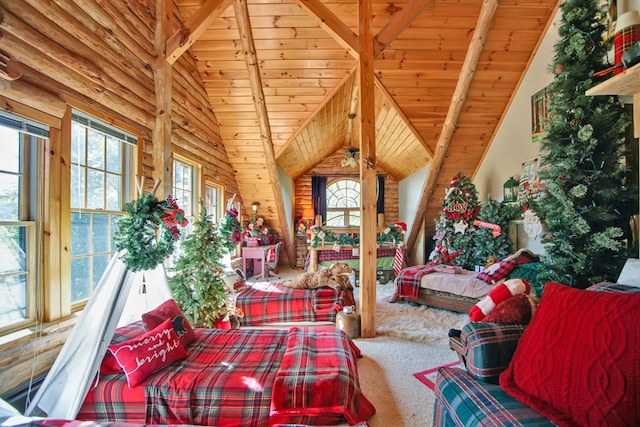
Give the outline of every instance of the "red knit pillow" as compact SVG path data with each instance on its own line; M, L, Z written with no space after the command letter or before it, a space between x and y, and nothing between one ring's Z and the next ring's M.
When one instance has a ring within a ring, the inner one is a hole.
M146 330L150 330L158 326L169 317L172 321L174 329L185 349L196 337L196 335L193 329L183 313L177 304L174 299L169 299L154 309L146 313L142 314L142 320Z
M556 283L547 283L536 314L522 336L509 366L500 376L500 385L509 394L559 425L636 425L640 417L640 311L640 294L608 293L576 289Z
M187 357L187 353L182 346L172 326L171 319L167 318L163 323L154 329L128 341L107 347L126 374L129 387L134 387L139 384L153 372L177 360Z

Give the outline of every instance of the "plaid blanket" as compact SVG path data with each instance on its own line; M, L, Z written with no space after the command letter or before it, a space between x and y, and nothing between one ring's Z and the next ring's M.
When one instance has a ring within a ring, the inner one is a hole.
M291 328L288 333L286 350L274 381L271 409L272 421L282 423L289 415L302 413L323 417L321 425L326 425L342 417L351 425L365 421L375 413L375 409L361 391L357 374L356 359L360 352L353 342L342 332L333 327L318 327L313 329ZM312 373L307 369L313 367Z
M336 315L344 306L355 305L353 291L339 291L326 287L309 290L288 288L279 283L265 283L261 282L248 284L239 294L236 301L236 306L244 311L244 317L239 319L241 326L251 326L262 325L271 323L308 321L312 322L325 321L334 322Z
M317 250L318 256L318 262L319 264L326 261L357 260L358 260L360 256L354 256L351 248L346 249L341 249L340 251L330 250ZM396 252L396 247L378 247L376 257L379 258L395 258ZM308 251L305 263L305 270L309 268L311 251Z
M245 426L266 427L276 422L269 419L275 379L285 354L290 334L285 329L243 329L225 330L196 328L197 339L187 347L188 358L175 362L151 375L137 387L129 388L124 374L103 375L96 386L90 390L77 419L104 422L122 422L148 424L181 424L221 426ZM310 345L335 346L331 348L322 348L322 352L329 352L334 358L308 359L307 365L299 366L300 381L311 383L322 377L320 373L337 375L347 367L354 370L342 374L357 381L354 351L344 333L333 327L324 330L317 339L313 328L300 328L298 333L309 338ZM318 424L323 417L310 411L293 411L278 418L278 422L297 424ZM128 328L119 328L113 342L122 342L144 332L141 323L137 322ZM342 403L347 409L355 397L350 397ZM321 365L323 361L331 365Z
M423 276L432 272L435 271L434 267L430 265L420 265L403 269L398 275L396 279L396 283L398 290L398 297L405 298L411 298L418 299L421 281Z

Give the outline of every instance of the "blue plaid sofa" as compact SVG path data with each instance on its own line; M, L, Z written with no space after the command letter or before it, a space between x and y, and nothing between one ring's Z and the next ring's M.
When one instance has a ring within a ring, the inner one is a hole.
M466 370L458 368L441 368L436 378L435 387L434 426L552 426L556 425L535 411L506 393L498 384L499 375L507 368L525 328L521 325L512 325L477 322L471 322L462 328L460 336L461 345L466 365ZM603 292L623 292L640 293L639 287L610 283L601 283L592 286L588 289Z

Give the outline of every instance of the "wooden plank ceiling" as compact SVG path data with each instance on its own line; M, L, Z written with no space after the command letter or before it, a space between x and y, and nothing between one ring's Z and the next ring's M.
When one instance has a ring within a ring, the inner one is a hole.
M238 7L228 0L176 0L180 20L185 24L202 8L214 5L223 11L204 28L190 48L196 58L201 76L220 125L220 131L229 159L237 173L238 185L244 201L258 200L272 215L278 212L275 196L265 164L264 131L255 90L262 90L271 140L277 164L293 179L300 177L332 153L359 144L358 90L357 85L358 21L356 0L247 0L247 8L255 50L261 88L255 88L239 31ZM433 158L467 54L483 5L482 0L422 0L390 2L374 0L372 22L376 41L375 53L376 166L400 181L430 163ZM464 96L448 149L433 183L434 197L424 209L428 231L441 208L442 195L452 176L459 171L473 175L556 8L558 0L506 0L500 2L493 17L468 90Z

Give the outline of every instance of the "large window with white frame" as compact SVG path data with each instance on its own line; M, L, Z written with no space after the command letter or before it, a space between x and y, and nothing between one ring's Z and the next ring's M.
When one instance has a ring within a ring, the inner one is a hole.
M71 293L72 303L79 303L89 298L100 279L110 259L116 251L112 238L117 227L117 221L124 213L124 204L129 201L130 187L132 180L132 159L136 137L120 129L75 110L72 115L71 142L71 187L70 191L71 209Z
M41 225L41 218L39 201L42 181L38 175L39 149L44 143L49 133L49 127L4 112L0 112L0 145L4 153L0 158L0 333L8 332L31 323L35 321L37 312L38 272L37 268L40 249L38 235Z
M187 235L193 230L193 223L197 216L198 211L196 206L198 190L198 165L174 154L173 165L173 170L172 197L176 200L178 207L184 211L184 215L188 221L188 226L181 230L180 239L175 243L173 255L167 261L166 265L169 267L174 267L182 251L182 243Z
M205 186L205 201L204 201L206 210L211 222L214 224L219 224L223 214L222 201L223 187L219 185L214 184L207 182Z
M360 182L355 179L338 179L329 184L326 189L326 194L327 214L326 225L330 227L360 227Z

